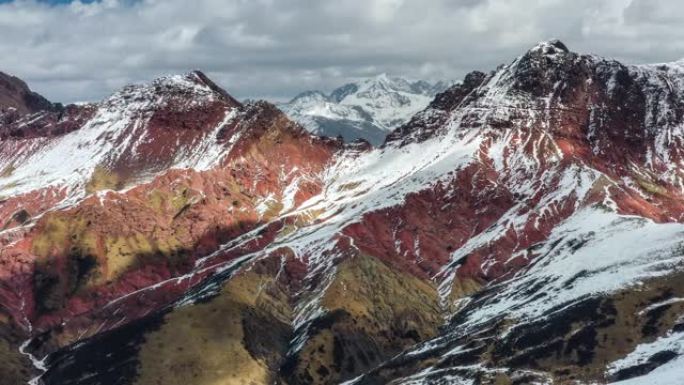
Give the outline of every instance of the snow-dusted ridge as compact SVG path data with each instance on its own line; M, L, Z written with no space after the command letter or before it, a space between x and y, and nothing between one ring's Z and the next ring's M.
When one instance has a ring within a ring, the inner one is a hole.
M684 228L681 224L662 224L637 216L617 214L620 204L613 201L614 189L640 195L645 191L629 178L614 180L578 158L573 167L562 166L572 157L556 138L551 120L555 111L573 111L578 108L563 100L566 85L559 81L550 85L548 94L534 97L518 88L528 86L519 78L524 71L553 71L556 62L583 61L602 70L614 70L613 79L623 70L655 92L646 94L648 110L641 126L653 141L647 148L645 165L635 166L642 173L667 164L667 171L662 175L675 186L681 186L682 161L671 161L677 156L684 126L675 109L681 103L684 87L680 63L627 67L593 56L570 56L564 45L551 41L539 44L507 66L502 67L470 94L478 96L455 110L435 134L444 141L456 132L466 136L474 125L480 136L489 138L487 155L502 176L512 170L526 170L517 178L510 175L497 181L523 197L533 197L546 187L558 185L529 212L523 215L529 204L524 200L501 217L491 229L472 238L453 255L453 263L435 278L440 282L443 301L447 301L461 260L475 250L492 244L508 231L525 232L531 218L554 213L559 202L575 201L576 212L553 229L545 241L535 248L530 266L502 282L496 296L461 306L460 323L453 333L466 335L504 315L521 325L548 317L551 311L560 311L587 297L604 295L635 287L647 280L670 275L684 268L684 256L681 251ZM450 371L434 366L399 383L430 384L436 381L470 384L472 379L449 375ZM423 354L431 350L439 351L458 337L448 334L407 352L406 356ZM586 200L605 182L602 205ZM552 296L529 296L525 288L542 284L537 290ZM427 109L418 117L427 121L440 112ZM488 124L492 122L515 122L502 131ZM605 92L614 97L617 86L609 82ZM577 248L571 244L556 246L566 240L577 240L582 246ZM410 163L423 172L421 158L416 158ZM405 155L413 152L412 142L401 150ZM606 106L590 105L591 112L603 110ZM670 90L670 100L656 90ZM390 143L385 150L389 152L400 150ZM476 372L491 369L470 367L465 369ZM469 159L475 162L479 155L474 151ZM421 142L429 148L434 138ZM362 377L348 383L364 383ZM440 362L449 361L448 353ZM456 345L453 353L462 353ZM665 378L655 373L654 379ZM524 257L523 253L510 258Z
M27 141L8 141L6 149L0 153L0 168L11 168L12 172L0 177L0 195L10 197L49 187L66 190L69 200L73 202L84 196L86 185L97 168L111 169L124 157L134 159L141 156L139 150L141 146L152 145L157 138L151 133L148 125L153 115L165 109L171 109L176 113L209 106L222 97L195 72L163 77L146 84L127 86L98 104L96 111L82 128L55 138L38 138ZM234 116L233 106L227 106L219 124L197 143L176 143L177 148L169 151L178 153L162 169L156 170L154 165L150 165L150 172L140 175L139 183L146 181L159 172L178 167L204 169L213 165L226 149L217 144L216 135Z

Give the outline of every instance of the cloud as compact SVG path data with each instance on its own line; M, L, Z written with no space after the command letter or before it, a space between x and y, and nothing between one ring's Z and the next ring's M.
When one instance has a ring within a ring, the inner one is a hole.
M631 62L654 62L674 60L684 56L684 26L675 16L684 12L684 4L676 0L349 0L342 1L272 0L105 0L98 2L51 5L33 0L17 0L0 5L0 70L22 77L35 89L53 100L70 101L100 99L126 83L145 81L164 74L201 69L236 96L281 99L289 97L305 89L329 89L352 79L381 72L427 79L458 79L472 69L490 70L522 53L538 41L555 37L562 39L574 51L595 53Z

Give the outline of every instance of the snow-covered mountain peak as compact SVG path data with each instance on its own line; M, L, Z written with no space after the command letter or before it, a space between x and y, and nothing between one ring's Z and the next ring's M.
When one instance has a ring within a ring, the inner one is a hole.
M328 102L331 99L321 91L306 91L299 94L292 99L288 104L294 105L305 106L314 103Z
M355 85L357 89L355 93L371 92L375 91L387 93L402 93L419 94L431 96L446 88L448 83L442 81L433 83L423 80L410 80L406 78L391 75L385 72L373 77L362 79L355 83L343 87L348 87L351 89L350 85Z
M374 79L379 82L389 82L390 80L390 76L387 72L383 72L377 75L376 75Z
M437 93L449 87L447 82L432 83L425 81L411 81L401 77L392 76L387 73L382 73L375 76L358 80L335 89L328 95L318 91L308 91L300 94L288 103L280 105L284 112L315 134L334 137L341 136L349 142L359 138L365 139L376 146L383 143L386 135L397 126L407 121L412 116L426 107Z
M117 180L108 188L115 189L147 180L159 172L174 167L203 167L217 161L225 147L217 138L222 129L230 123L241 105L198 70L185 74L160 77L148 83L128 85L100 102L81 106L69 106L62 115L41 112L25 116L6 129L13 137L30 139L0 153L0 163L12 158L11 171L0 176L0 191L8 196L25 194L42 186L58 189L75 202L92 189L93 178L106 173L110 180ZM64 123L70 127L60 128Z
M147 83L127 85L102 102L103 106L114 108L125 105L126 108L148 106L146 107L162 106L173 101L185 101L193 105L220 100L225 101L236 106L240 104L201 72L196 70L189 73L163 76Z
M530 52L538 52L542 53L546 55L554 55L560 53L569 53L570 51L564 43L557 39L552 39L547 41L542 41L537 44L532 48L531 47Z
M411 83L406 79L399 77L393 77L386 73L382 73L372 78L365 79L359 82L361 89L358 91L362 92L364 89L379 89L388 92L412 92Z

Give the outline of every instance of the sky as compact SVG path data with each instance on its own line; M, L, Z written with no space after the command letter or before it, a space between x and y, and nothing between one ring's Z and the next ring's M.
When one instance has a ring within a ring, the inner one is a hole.
M630 63L663 62L684 58L684 2L677 0L207 0L111 0L89 1L47 0L0 0L0 70L22 78L36 91L54 101L68 102L100 100L126 84L148 81L159 76L200 69L235 97L285 100L302 91L316 89L327 91L353 80L384 72L413 79L438 80L458 80L472 70L491 70L500 64L509 62L540 41L558 37L574 52L597 54Z

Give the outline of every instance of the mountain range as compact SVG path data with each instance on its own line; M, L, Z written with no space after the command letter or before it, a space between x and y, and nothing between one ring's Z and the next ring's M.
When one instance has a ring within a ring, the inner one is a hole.
M516 384L679 384L684 370L684 62L630 66L611 59L572 52L558 40L542 42L493 72L473 72L438 94L416 114L373 111L371 121L383 130L399 124L377 145L314 135L267 101L240 103L201 72L165 77L146 84L129 86L98 103L61 106L45 100L16 78L0 74L0 352L2 384L86 385L345 384L369 385ZM391 105L395 99L364 85L384 83L383 76L329 96L313 94L311 104L349 105Z
M291 118L300 124L313 134L335 138L339 136L348 142L363 139L376 146L381 145L389 132L407 121L414 115L425 108L436 95L449 87L449 83L443 82L430 83L425 81L411 81L384 73L375 77L363 79L337 88L327 95L320 91L307 91L298 95L289 102L277 106Z

